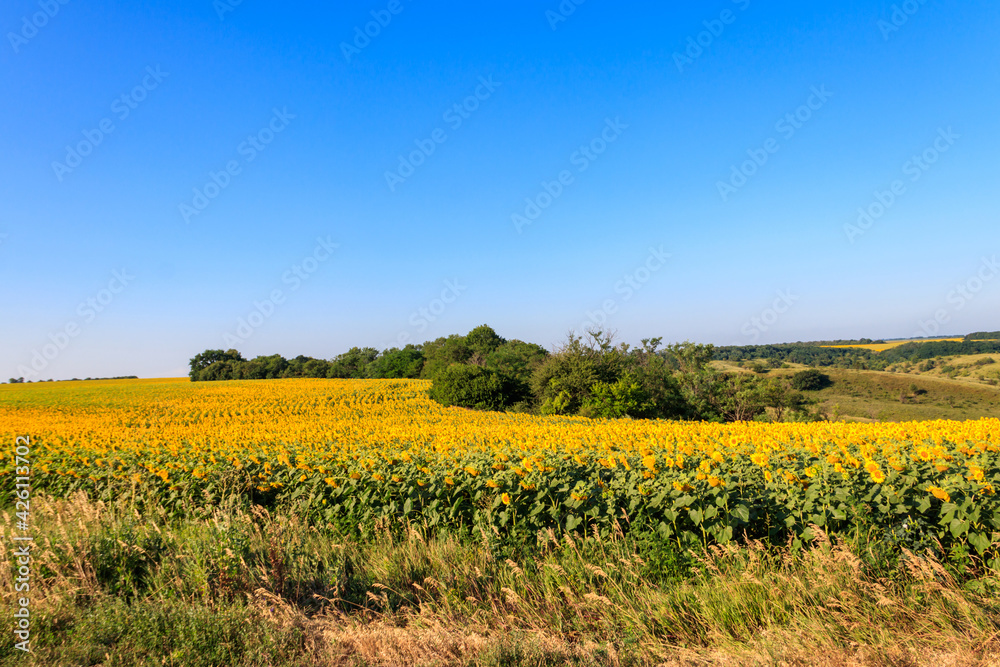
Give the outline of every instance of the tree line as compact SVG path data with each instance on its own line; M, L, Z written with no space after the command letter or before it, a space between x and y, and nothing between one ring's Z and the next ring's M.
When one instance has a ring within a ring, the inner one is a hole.
M786 379L766 378L751 374L718 371L709 365L718 355L714 346L683 343L661 347L661 338L644 339L639 347L615 342L612 334L594 330L581 337L571 333L564 343L551 352L536 344L502 338L489 325L481 325L465 335L453 335L424 343L381 351L355 347L329 361L303 356L288 360L279 355L261 356L248 360L235 350L207 350L191 358L189 375L192 381L305 377L357 379L366 378L421 378L433 381L429 396L445 406L551 415L576 415L597 418L660 418L720 421L739 421L770 417L781 419L812 419L806 398Z
M810 366L868 370L883 370L893 364L904 361L917 362L938 357L962 355L982 354L1000 352L1000 332L990 341L991 333L971 334L960 341L909 342L880 352L857 348L844 348L822 347L824 345L848 343L797 343L765 345L728 346L715 348L715 359L733 362L759 360L801 364Z

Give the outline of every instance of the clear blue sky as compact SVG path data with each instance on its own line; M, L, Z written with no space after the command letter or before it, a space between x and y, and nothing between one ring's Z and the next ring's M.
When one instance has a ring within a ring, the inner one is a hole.
M648 336L725 344L865 337L905 337L925 330L955 333L1000 328L1000 269L987 262L999 252L1000 6L987 0L884 2L805 3L721 0L676 8L661 2L511 2L476 5L409 0L282 5L254 0L97 1L11 0L0 11L3 94L0 98L0 376L5 379L36 361L37 379L132 374L148 377L184 374L189 357L206 348L237 346L245 356L276 353L330 358L352 346L418 342L489 323L502 335L551 346L589 321L603 321L629 343ZM878 213L858 227L859 207Z

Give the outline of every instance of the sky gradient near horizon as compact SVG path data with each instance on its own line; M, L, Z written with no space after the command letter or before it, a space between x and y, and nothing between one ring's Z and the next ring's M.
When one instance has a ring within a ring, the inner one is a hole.
M997 184L1000 131L1000 6L986 0L856 0L823 4L722 0L674 8L663 3L556 0L465 5L405 0L277 5L256 0L153 0L127 5L100 0L11 0L0 9L0 61L5 93L0 101L0 377L183 376L189 357L207 348L237 348L247 357L273 353L331 358L353 346L386 347L460 333L487 322L502 335L552 346L591 323L614 329L627 343L651 336L726 345L843 338L894 338L1000 329L1000 283Z

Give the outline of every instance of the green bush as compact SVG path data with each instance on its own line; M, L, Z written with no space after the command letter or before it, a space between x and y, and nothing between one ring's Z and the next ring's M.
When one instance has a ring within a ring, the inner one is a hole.
M455 406L483 410L502 410L522 399L514 384L505 376L500 373L477 366L457 363L453 363L435 377L429 394L430 398L446 406Z
M829 376L815 369L810 369L799 372L792 376L791 383L792 387L799 391L809 391L820 390L832 384Z
M597 382L591 388L589 397L586 401L580 414L590 417L603 418L644 417L654 410L655 406L648 392L629 373L613 383Z

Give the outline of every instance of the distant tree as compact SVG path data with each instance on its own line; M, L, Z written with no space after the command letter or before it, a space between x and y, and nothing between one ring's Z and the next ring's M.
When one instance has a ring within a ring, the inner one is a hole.
M475 357L474 363L478 365L485 365L486 358L507 341L498 335L490 326L484 324L471 330L465 337L465 344L470 352L470 358Z
M412 345L407 345L404 349L393 348L385 351L376 359L367 365L367 377L374 378L418 378L424 363L424 356L422 350Z
M234 379L234 365L235 361L218 361L211 364L198 372L197 381L217 381Z
M280 378L287 368L289 363L282 355L274 354L275 355L256 357L263 365L265 379Z
M992 332L977 332L969 334L965 336L965 341L981 340L992 341L1000 340L1000 331L994 331Z
M595 383L590 389L589 395L584 401L580 415L598 418L616 418L627 417L640 418L650 416L655 412L655 403L651 395L633 375L626 373L614 383L602 382Z
M245 361L241 354L234 349L226 350L216 349L218 350L208 350L196 355L190 361L190 369L189 376L192 381L196 381L209 379L201 377L201 373L213 364L223 362L241 362ZM213 375L217 375L219 371L217 370ZM231 365L229 371L231 375Z
M780 388L771 382L757 377L739 373L732 374L720 374L713 397L715 408L726 422L749 421L764 413L767 407L783 404Z
M375 348L367 347L363 348L353 347L348 351L334 358L330 363L326 376L330 378L355 379L368 377L367 367L378 358L379 352Z
M522 411L533 411L537 404L531 389L531 379L534 372L549 356L548 352L541 346L517 340L511 340L505 342L491 352L485 359L485 368L495 371L508 378L512 384L512 395L519 397L515 402L522 404L515 409Z
M439 338L434 341L426 343L422 347L425 359L421 374L423 378L433 379L452 364L456 363L463 364L468 362L473 353L469 347L464 336L452 335L445 338Z
M325 378L329 369L329 362L325 361L325 360L313 358L304 363L303 370L303 376L311 378Z
M434 380L428 396L445 406L455 406L483 410L502 410L513 402L509 393L510 389L508 381L499 373L475 365L455 363L438 373Z
M813 391L820 390L832 384L829 376L815 369L808 369L794 374L791 379L791 386L795 389L801 391Z

